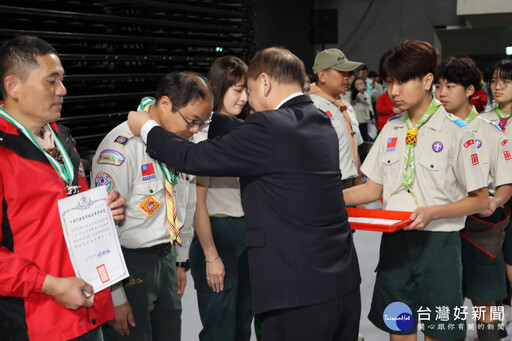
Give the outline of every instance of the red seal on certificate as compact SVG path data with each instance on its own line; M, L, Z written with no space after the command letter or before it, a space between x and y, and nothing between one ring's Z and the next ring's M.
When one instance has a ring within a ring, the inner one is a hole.
M108 273L104 264L103 264L99 266L98 265L97 270L98 274L102 283L104 283L110 280L108 274Z

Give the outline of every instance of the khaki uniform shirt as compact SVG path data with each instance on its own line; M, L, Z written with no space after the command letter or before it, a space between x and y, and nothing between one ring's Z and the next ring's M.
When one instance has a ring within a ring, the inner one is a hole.
M108 191L116 190L127 199L126 210L126 218L119 223L118 231L120 243L123 247L134 249L147 247L168 242L170 238L169 229L166 222L166 207L164 183L164 176L156 160L152 159L145 151L146 147L141 138L133 135L128 127L127 122L123 122L112 130L103 140L99 146L93 160L91 181L93 186L103 185L107 186ZM189 248L193 235L193 218L195 211L196 192L195 187L195 176L180 174L176 188L176 197L177 217L180 230L181 246L176 244L177 262L187 261Z
M503 132L490 121L480 115L470 122L468 126L473 132L475 136L475 144L479 156L483 174L487 176L487 183L490 194L494 194L497 187L506 184L512 183L512 152L506 136Z
M441 205L455 202L467 196L468 193L487 186L480 164L480 160L474 141L474 134L466 127L460 127L453 121L457 117L447 113L441 106L420 129L417 138L418 144L414 147L416 170L412 188L417 198L419 206ZM371 180L383 186L383 200L384 210L413 211L417 208L414 198L407 188L402 188L398 193L391 195L404 181L403 171L406 146L405 141L408 129L403 114L397 118L389 120L379 135L361 168L362 172ZM434 220L424 230L433 231L458 231L464 227L465 217Z
M197 176L197 183L206 186L208 190L206 198L206 204L209 216L222 215L227 215L233 217L243 217L244 213L241 202L240 182L238 177L217 177ZM207 132L200 132L193 136L193 141L197 143L207 139Z
M348 134L349 134L346 122L341 112L337 106L330 101L318 95L311 94L310 96L315 106L328 114L331 119L331 122L338 136L339 160L342 180L358 177L358 171L357 167L354 163L352 155L352 151ZM356 139L356 145L359 143ZM347 112L348 111L348 104L347 107Z

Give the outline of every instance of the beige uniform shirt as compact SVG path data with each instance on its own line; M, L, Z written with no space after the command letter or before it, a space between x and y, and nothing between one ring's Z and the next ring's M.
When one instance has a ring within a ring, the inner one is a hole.
M497 187L506 184L512 183L512 152L506 136L503 132L490 121L480 115L470 122L468 126L473 132L475 136L475 144L479 156L483 174L487 176L488 189L490 194L494 194Z
M358 177L358 172L357 165L354 164L347 125L343 116L343 115L337 106L330 101L318 95L311 94L310 96L315 106L329 115L332 124L338 136L339 160L341 175L342 180ZM359 143L356 139L356 145ZM348 105L347 110L348 112Z
M208 187L206 202L207 209L210 216L219 215L227 215L233 217L244 217L244 212L241 203L241 196L239 178L237 177L215 177L197 176L197 183ZM193 141L197 143L207 139L207 132L200 132L193 136Z
M474 140L474 135L468 127L460 127L453 121L457 117L447 113L442 105L420 129L418 135L418 143L415 147L415 176L412 187L418 201L419 206L441 205L455 202L465 197L470 192L487 186L480 164L480 160ZM383 186L383 204L385 210L412 211L417 208L414 198L407 188L403 188L395 194L391 195L404 181L403 170L406 145L407 126L403 114L397 118L388 121L379 135L361 168L362 172L373 181ZM433 220L424 230L433 231L458 231L464 227L466 217Z
M134 249L147 247L168 242L170 238L169 230L166 221L166 208L164 182L164 176L156 160L152 159L146 152L146 147L141 138L133 135L125 121L112 130L101 142L93 159L91 180L92 186L105 185L109 191L116 190L127 199L126 210L126 218L119 223L118 231L120 242L123 247ZM180 230L181 246L176 245L177 262L185 262L188 258L189 247L193 236L193 218L195 211L196 194L195 187L195 176L180 174L176 188L176 197L177 217Z

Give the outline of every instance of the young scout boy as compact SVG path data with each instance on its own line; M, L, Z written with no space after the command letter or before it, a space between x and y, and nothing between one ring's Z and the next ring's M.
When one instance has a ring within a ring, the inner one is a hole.
M486 241L490 242L494 239L498 244L500 249L503 242L504 230L490 224L485 225L482 220L495 224L502 220L507 214L503 206L510 198L512 194L512 158L509 144L500 127L479 116L475 107L469 104L471 97L480 86L481 74L473 60L466 58L452 58L442 62L436 76L435 87L435 96L443 105L446 110L464 121L475 134L475 143L484 175L487 180L490 197L490 208L477 216L475 220L468 218L482 226L486 226ZM481 307L482 313L478 322L485 324L483 328L476 328L480 341L500 339L497 323L492 317L491 307L495 306L495 302L504 299L507 295L504 257L501 251L493 258L473 244L476 240L471 240L470 235L463 234L461 239L462 247L463 279L463 294L472 300L473 306ZM468 220L465 229L469 229ZM489 327L490 322L495 325Z
M421 326L427 340L459 340L465 338L465 328L447 328L455 323L453 310L462 304L461 282L462 278L461 249L459 230L463 228L466 216L486 209L489 203L487 185L482 173L473 135L463 121L445 111L440 102L433 98L431 91L437 66L437 55L433 47L427 42L411 40L402 42L386 51L380 61L380 72L387 84L387 90L392 100L404 114L388 122L384 127L361 168L369 179L365 184L344 190L346 205L354 205L371 202L383 195L383 206L387 210L413 211L410 218L414 221L406 229L393 233L383 233L378 268L369 319L379 328L390 333L390 340L416 340L417 312L422 312ZM390 328L390 323L384 317L384 311L395 302L401 302L409 307L415 320L399 328ZM447 307L452 313L441 320L437 319L439 312L437 307Z

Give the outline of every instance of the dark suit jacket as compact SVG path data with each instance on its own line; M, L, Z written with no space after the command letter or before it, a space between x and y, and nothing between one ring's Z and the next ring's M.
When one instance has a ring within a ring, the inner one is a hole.
M255 314L277 309L303 306L326 302L339 298L358 288L360 281L359 267L342 195L342 185L339 167L337 135L327 115L316 108L308 96L302 95L289 100L277 110L254 113L234 130L229 134L195 144L166 131L160 127L153 128L148 135L147 151L151 157L162 161L180 171L192 174L214 176L240 176L243 208L245 212L247 232L246 239L253 296L253 308Z

